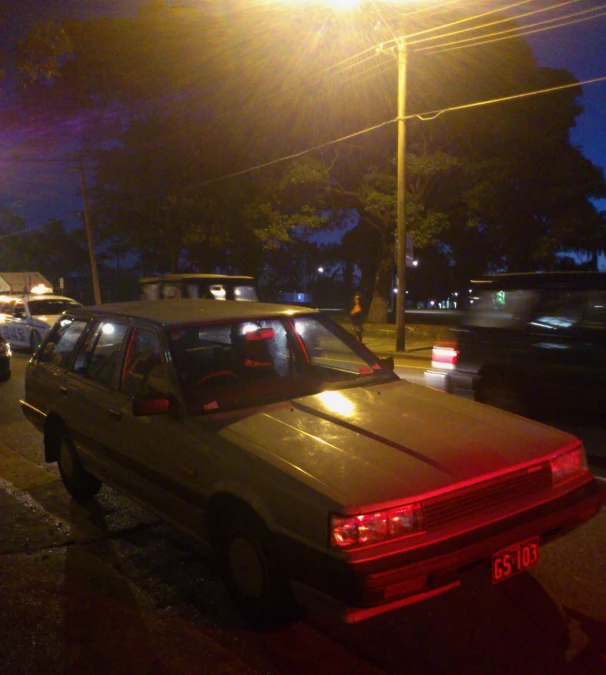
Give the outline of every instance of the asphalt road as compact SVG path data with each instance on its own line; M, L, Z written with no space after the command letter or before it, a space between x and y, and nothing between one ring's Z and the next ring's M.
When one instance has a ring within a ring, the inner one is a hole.
M105 486L96 501L86 507L75 504L63 489L54 467L43 465L41 436L21 415L17 402L23 391L23 372L28 356L19 352L15 357L13 380L0 385L0 652L0 674L95 673L242 673L304 675L497 674L604 675L606 662L606 509L579 530L542 548L539 567L495 587L485 575L471 578L464 586L426 602L352 626L337 624L314 613L284 630L258 634L244 627L230 604L208 550ZM399 368L412 379L422 373L424 363L398 359Z

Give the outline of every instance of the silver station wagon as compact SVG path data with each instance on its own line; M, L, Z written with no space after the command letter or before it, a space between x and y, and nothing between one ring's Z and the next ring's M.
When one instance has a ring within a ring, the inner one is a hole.
M498 584L538 563L542 546L596 515L605 498L606 487L589 473L582 443L571 435L515 415L398 379L389 360L382 361L317 310L257 303L177 300L170 302L136 302L71 309L59 319L27 367L24 413L44 434L46 461L57 462L66 488L76 500L93 499L104 481L189 533L210 543L217 550L229 593L248 623L267 626L294 618L298 607L318 608L351 623L456 588L465 575L484 569Z

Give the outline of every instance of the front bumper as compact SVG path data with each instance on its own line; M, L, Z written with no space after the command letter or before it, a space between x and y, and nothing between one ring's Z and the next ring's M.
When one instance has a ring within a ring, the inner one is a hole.
M452 386L450 372L442 370L432 369L424 371L424 384L429 387L450 393L452 393Z
M310 608L319 609L344 622L353 623L406 605L415 603L457 587L465 576L477 571L490 569L493 553L512 544L538 535L542 544L565 534L595 516L606 499L606 485L594 479L591 483L548 503L435 544L354 565L325 555L314 561L298 552L298 561L306 567L293 570L295 594L300 603Z

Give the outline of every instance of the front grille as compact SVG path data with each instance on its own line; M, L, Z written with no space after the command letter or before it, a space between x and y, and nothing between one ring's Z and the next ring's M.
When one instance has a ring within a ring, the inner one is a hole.
M495 479L443 495L423 502L423 510L427 532L432 532L439 528L459 522L479 514L488 514L498 511L519 500L542 491L551 487L551 470L549 461L526 469L505 475Z

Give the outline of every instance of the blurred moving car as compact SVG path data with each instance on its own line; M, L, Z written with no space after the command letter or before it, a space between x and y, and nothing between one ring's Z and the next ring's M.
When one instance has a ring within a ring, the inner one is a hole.
M11 375L11 369L12 355L10 345L0 333L0 381L6 381L10 379Z
M565 423L584 426L606 426L606 273L576 272L503 274L488 276L474 283L474 302L462 318L460 326L452 330L452 340L439 342L432 349L432 368L425 372L425 384L523 415L559 424Z
M72 309L61 317L27 367L22 411L44 433L45 461L57 462L65 487L77 501L93 498L105 481L189 533L211 543L218 552L228 590L246 621L266 627L295 617L297 604L324 610L345 621L358 621L458 587L465 575L485 570L497 584L539 562L541 546L595 516L606 496L606 485L594 479L587 467L583 445L572 435L507 413L400 380L393 372L393 359L380 360L349 333L316 310L279 305L177 299L172 302L133 302Z
M182 273L140 279L138 283L139 289L139 299L146 300L182 299L187 298L196 299L234 300L243 301L259 301L253 276L232 276L216 274Z
M47 333L62 313L66 310L82 306L76 300L66 297L49 293L18 296L0 296L0 333L10 342L13 347L23 347L35 351Z

